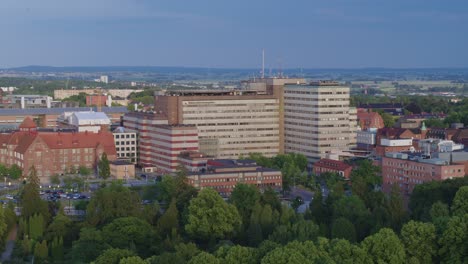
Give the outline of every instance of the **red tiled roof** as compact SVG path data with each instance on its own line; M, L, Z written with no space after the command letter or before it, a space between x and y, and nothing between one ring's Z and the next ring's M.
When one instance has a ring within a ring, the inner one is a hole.
M33 120L28 116L28 118L27 116L19 126L20 130L22 128L37 128L37 126Z
M10 142L14 144L15 139L18 139L17 147L15 151L20 153L24 153L34 141L37 138L44 141L50 149L60 149L83 148L97 148L100 144L108 155L116 155L116 152L113 135L109 132L91 133L86 132L74 133L46 132L42 132L32 135L21 132L16 132L11 135Z
M319 167L331 169L335 169L341 171L343 171L347 169L352 168L352 166L341 161L334 160L328 159L322 159L313 164L315 167Z

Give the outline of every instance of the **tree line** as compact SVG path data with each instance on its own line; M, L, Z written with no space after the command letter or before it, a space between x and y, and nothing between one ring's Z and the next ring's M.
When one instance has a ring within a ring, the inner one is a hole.
M227 202L213 189L197 190L186 183L186 173L182 170L175 176L164 176L161 182L142 188L127 188L118 183L111 183L97 190L87 205L85 221L77 221L66 216L60 203L47 202L40 199L37 175L33 169L21 191L22 216L15 220L10 207L0 210L0 233L4 237L10 227L18 224L18 238L11 263L22 263L33 258L36 263L259 263L267 264L302 263L466 263L468 243L468 178L421 184L416 187L409 203L411 214L405 209L403 200L396 186L388 196L380 191L379 169L367 161L361 161L348 181L335 174L322 175L314 180L331 190L327 196L321 195L321 188L316 188L314 199L305 213L300 213L281 201L277 193L271 189L259 190L255 185L237 184ZM150 203L141 202L148 199L155 201Z

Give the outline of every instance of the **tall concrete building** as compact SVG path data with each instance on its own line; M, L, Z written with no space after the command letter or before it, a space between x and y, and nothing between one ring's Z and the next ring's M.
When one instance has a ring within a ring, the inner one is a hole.
M283 93L284 103L284 129L285 153L300 153L305 155L311 161L315 161L326 156L331 150L345 150L356 144L356 134L357 128L356 109L350 107L349 96L349 87L340 86L337 82L322 81L309 84L291 85L285 85Z
M155 110L168 118L168 124L194 125L198 128L199 144L199 151L208 155L218 158L232 159L241 156L246 156L250 153L260 153L269 157L276 155L283 152L283 139L281 131L281 122L279 122L280 100L279 96L271 94L260 95L255 91L198 90L187 90L183 91L171 91L155 94Z

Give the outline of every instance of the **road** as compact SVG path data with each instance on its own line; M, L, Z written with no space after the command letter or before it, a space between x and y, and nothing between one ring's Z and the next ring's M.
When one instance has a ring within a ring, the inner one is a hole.
M11 257L15 244L15 242L17 234L17 226L15 225L13 229L10 232L6 243L4 252L2 253L1 260L2 263L6 261L9 261Z

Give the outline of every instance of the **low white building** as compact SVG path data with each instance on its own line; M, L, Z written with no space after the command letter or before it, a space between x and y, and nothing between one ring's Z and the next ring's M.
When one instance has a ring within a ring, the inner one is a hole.
M112 124L109 118L104 112L98 112L91 111L87 112L70 112L62 114L59 118L59 121L66 124L77 128L78 132L83 132L87 131L96 133L100 131L102 127L108 127Z

